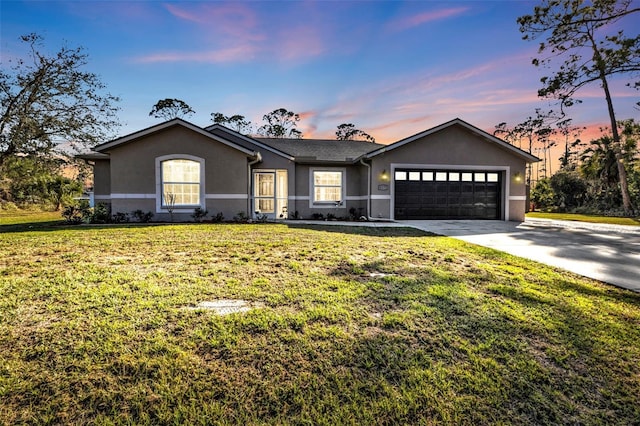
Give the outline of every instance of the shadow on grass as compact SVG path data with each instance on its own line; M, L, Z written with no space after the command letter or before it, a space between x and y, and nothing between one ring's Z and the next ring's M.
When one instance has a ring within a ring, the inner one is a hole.
M294 223L287 222L285 225L294 229L307 229L317 231L345 234L368 236L389 237L414 237L437 236L439 235L409 227L387 226L331 225L318 224Z
M228 222L223 223L165 222L159 222L139 223L135 222L102 224L70 224L58 219L58 221L38 221L4 225L0 225L0 233L16 233L37 231L46 232L63 230L68 231L83 231L87 230L145 228L150 227L177 226L196 226L200 227L213 226L235 226L258 227L268 225L279 225L294 229L306 229L314 231L377 237L415 237L438 236L435 234L408 227L379 226L371 227L364 226L334 225L291 223L275 223L270 222L264 223L241 224Z
M31 232L35 231L40 232L47 232L64 230L75 231L85 231L90 229L94 230L98 229L123 229L136 227L136 228L167 225L177 225L179 224L163 223L133 223L111 224L70 224L60 220L60 221L31 222L25 223L5 225L0 225L0 234L5 233L12 233Z
M65 223L60 220L55 220L53 221L43 221L20 223L16 224L0 225L0 233L16 233L23 232L40 231L47 230L47 231L59 229Z

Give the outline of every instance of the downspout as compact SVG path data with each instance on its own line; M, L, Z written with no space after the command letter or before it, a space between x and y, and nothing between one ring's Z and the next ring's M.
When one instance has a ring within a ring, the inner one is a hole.
M249 217L253 217L253 213L251 210L252 193L251 189L252 185L252 171L251 169L253 165L262 161L262 157L260 152L255 152L255 160L250 161L248 164L248 169L247 192L248 197L247 200L247 213Z

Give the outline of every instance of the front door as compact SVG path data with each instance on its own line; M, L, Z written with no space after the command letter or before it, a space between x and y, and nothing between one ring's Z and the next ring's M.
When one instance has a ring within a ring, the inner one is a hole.
M288 196L287 185L287 170L262 170L260 171L254 171L253 177L254 197L254 213L256 217L265 215L271 219L287 219L287 200Z

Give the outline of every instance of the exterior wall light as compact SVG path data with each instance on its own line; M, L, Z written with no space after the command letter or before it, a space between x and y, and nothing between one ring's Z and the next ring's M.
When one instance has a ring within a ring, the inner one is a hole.
M520 172L516 172L514 175L514 179L516 182L520 182L521 180L521 174Z
M389 181L389 175L385 168L380 175L380 180L385 182Z

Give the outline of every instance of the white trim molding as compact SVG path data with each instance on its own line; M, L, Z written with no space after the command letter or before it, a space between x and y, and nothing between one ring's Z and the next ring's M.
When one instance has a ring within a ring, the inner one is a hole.
M507 198L511 201L526 201L526 196L510 196Z
M246 200L249 198L248 194L206 194L204 199L211 199L230 200Z
M142 193L138 194L134 193L113 193L110 195L110 199L154 199L156 198L156 194L146 194Z

